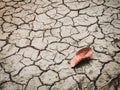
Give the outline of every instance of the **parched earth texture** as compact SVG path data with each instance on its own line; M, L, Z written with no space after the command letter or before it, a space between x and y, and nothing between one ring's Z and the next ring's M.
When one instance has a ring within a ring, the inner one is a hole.
M0 0L0 90L120 90L120 0ZM70 61L78 50L89 45L92 48L93 54L92 58L88 60L87 59L83 62L79 63L75 68L71 68Z

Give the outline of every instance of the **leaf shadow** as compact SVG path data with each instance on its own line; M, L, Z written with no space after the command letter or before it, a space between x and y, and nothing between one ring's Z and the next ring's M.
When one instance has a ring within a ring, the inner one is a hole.
M86 58L84 59L74 67L72 68L80 68L81 67L89 64L91 60L90 58Z

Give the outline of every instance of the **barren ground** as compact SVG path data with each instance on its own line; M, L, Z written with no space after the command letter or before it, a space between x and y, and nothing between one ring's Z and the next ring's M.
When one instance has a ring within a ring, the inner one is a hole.
M0 0L0 90L120 90L120 0ZM73 57L78 50L89 45L93 50L93 57L89 60L85 60L88 62L82 62L76 68L71 68L69 62Z

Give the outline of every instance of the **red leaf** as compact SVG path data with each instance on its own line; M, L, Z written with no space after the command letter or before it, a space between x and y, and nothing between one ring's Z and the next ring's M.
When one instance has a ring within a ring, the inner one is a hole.
M87 48L82 48L82 49L76 52L76 54L73 59L72 59L70 63L71 65L71 67L75 67L77 64L83 60L85 60L85 58L91 58L93 53L92 54L92 49L89 47L85 47Z

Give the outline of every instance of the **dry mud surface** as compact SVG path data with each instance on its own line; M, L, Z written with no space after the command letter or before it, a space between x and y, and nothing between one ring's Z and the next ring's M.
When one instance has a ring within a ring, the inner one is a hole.
M120 0L0 0L0 90L120 90ZM85 60L88 62L82 62L76 68L71 68L69 62L73 57L76 51L86 46L90 46L93 50L93 57L89 60Z

